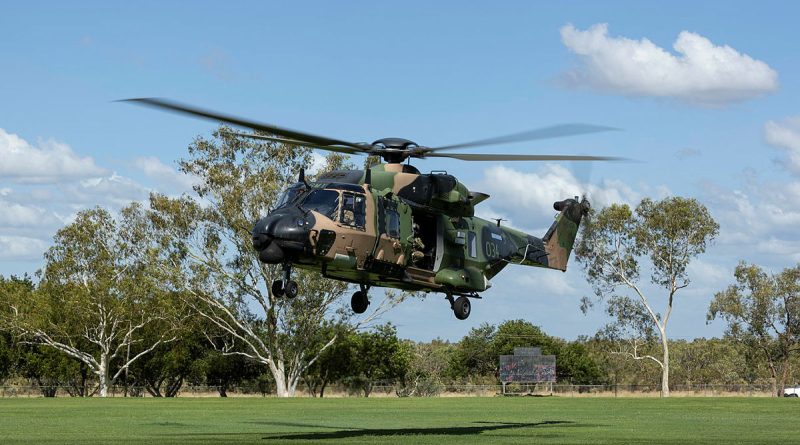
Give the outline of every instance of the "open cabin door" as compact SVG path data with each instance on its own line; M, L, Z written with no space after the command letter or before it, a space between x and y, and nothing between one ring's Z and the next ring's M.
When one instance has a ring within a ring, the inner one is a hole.
M377 201L377 240L373 257L376 261L404 266L409 258L410 238L412 234L411 217L411 210L408 205L396 200L379 197Z

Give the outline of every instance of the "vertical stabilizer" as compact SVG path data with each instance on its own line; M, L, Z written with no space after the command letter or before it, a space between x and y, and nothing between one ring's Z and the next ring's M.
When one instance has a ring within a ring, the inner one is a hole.
M547 267L563 271L566 271L568 260L574 244L582 218L588 211L590 207L589 203L585 198L579 202L577 197L574 199L568 199L554 203L554 209L560 212L555 221L542 239L547 256Z

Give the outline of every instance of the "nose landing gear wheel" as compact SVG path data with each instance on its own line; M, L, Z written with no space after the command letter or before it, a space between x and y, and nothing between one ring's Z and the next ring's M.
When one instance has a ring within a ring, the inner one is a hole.
M352 295L351 302L351 307L354 313L359 314L364 313L367 309L370 303L366 292L358 291Z
M458 320L464 320L468 318L470 314L471 310L471 304L468 298L464 296L461 296L454 301L453 308L454 314Z
M272 294L276 297L280 298L284 295L283 282L283 280L276 280L272 282L271 288Z

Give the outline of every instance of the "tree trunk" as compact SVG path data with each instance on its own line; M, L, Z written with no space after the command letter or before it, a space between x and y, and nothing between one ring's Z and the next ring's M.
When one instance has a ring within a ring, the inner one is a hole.
M364 392L365 398L368 398L371 392L372 388L372 384L371 380L368 379L365 383L364 386Z
M770 364L771 378L772 392L773 396L779 397L782 395L778 393L777 384L777 371L776 371L774 363L770 360L769 366Z
M322 384L321 384L319 397L322 398L324 397L324 392L327 385L327 381L325 380L323 380Z
M177 379L167 383L166 393L166 397L177 397L178 394L182 386L183 382L183 377L176 378Z
M666 333L662 330L662 346L663 350L662 369L661 396L665 398L670 396L669 382L669 349Z
M99 383L99 390L98 392L100 397L107 397L108 393L109 379L109 369L108 358L106 354L102 354L99 366L97 372Z
M269 363L269 368L275 380L277 397L284 398L293 397L295 394L295 387L297 383L297 379L293 382L289 382L284 372L284 362L279 360Z
M786 386L786 382L788 377L791 366L789 359L789 355L787 354L784 360L783 365L783 371L781 375L780 383L778 386L776 394L777 397L782 397Z

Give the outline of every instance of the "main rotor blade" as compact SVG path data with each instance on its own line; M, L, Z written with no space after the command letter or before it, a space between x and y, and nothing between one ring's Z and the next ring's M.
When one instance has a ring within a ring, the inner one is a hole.
M251 133L247 133L224 131L223 134L231 135L253 139L266 140L290 145L294 145L316 149L331 151L348 154L364 154L369 152L367 151L349 147L327 146L317 145L302 141L288 139L256 134Z
M425 151L433 151L446 150L460 148L507 144L517 142L554 138L593 133L608 131L615 131L620 129L611 127L577 123L561 124L508 135L484 139L462 143L430 148L426 147Z
M474 154L452 153L426 153L423 157L440 157L451 158L468 161L620 161L627 160L624 158L603 156L567 155L527 155L505 154Z
M138 104L171 111L228 123L234 125L245 127L255 130L262 131L321 146L342 145L358 149L369 149L369 147L345 141L315 135L285 128L266 123L258 122L234 116L203 109L170 100L159 98L134 98L130 99L121 100L121 102L132 102Z

